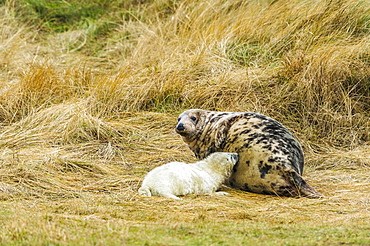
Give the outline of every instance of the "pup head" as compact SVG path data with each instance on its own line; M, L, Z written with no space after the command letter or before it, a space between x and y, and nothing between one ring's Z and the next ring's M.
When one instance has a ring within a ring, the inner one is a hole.
M215 165L222 166L226 166L231 168L238 162L239 158L238 154L236 153L220 152L216 152L211 154L204 160L208 163L214 163Z

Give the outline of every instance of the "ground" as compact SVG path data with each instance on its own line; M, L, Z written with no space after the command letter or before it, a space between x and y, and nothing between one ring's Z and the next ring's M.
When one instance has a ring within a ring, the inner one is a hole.
M131 134L106 141L90 142L60 146L47 146L41 143L30 146L1 148L0 205L0 220L3 225L0 231L0 243L6 245L207 245L243 245L255 243L262 245L347 245L363 245L370 244L370 208L369 157L367 151L337 152L328 155L308 154L304 177L314 187L327 197L322 199L290 198L256 194L223 187L231 195L225 196L208 196L187 195L180 201L158 197L139 197L137 191L145 174L154 167L175 160L191 162L195 159L180 138L173 130L176 117L169 114L147 113L128 114L120 119L109 123L117 129L131 129Z

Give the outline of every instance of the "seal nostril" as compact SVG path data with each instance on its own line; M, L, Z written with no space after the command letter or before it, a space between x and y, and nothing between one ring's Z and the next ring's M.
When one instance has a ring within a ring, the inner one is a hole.
M236 163L237 162L239 158L238 159L238 154L233 153L233 154L230 155L231 162L232 161Z
M181 131L185 130L185 128L183 123L179 123L176 128L176 130Z

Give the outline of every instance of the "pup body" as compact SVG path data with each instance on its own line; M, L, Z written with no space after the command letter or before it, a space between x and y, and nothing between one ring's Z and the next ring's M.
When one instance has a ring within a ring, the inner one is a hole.
M223 153L217 152L210 155L205 159L191 164L187 164L183 162L171 162L155 168L147 174L143 181L142 185L138 192L140 195L147 196L162 196L175 199L179 199L178 195L215 193L225 181L230 177L232 170L238 159L238 155L234 153Z
M268 194L273 194L281 196L304 196L312 198L318 198L323 196L305 182L301 176L303 172L304 164L304 158L301 146L296 138L282 124L271 118L257 113L247 112L225 112L209 111L197 109L192 109L186 111L179 116L176 128L176 132L181 135L184 141L194 153L197 158L202 159L214 152L220 151L238 153L239 155L239 162L234 168L232 175L228 182L232 186L240 189L257 193Z

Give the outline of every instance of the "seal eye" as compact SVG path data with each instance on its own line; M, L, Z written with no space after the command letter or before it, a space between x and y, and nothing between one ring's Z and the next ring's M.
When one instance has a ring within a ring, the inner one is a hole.
M182 118L178 118L177 121L179 122L181 119Z
M190 118L192 121L196 121L197 118L195 116L191 116Z

